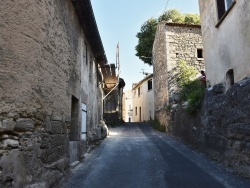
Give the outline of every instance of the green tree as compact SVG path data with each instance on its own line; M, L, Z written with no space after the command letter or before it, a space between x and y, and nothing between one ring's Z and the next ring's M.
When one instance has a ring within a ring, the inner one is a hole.
M179 68L178 80L177 81L180 88L180 97L182 101L188 101L187 112L191 114L195 114L196 111L200 106L202 102L204 96L205 90L206 87L202 84L200 83L199 79L196 79L198 72L196 68L189 65L183 60L180 60L178 68Z
M138 32L136 36L138 39L138 44L135 49L136 49L136 56L138 56L141 60L150 65L152 65L151 58L150 58L152 55L152 49L155 35L157 23L157 20L153 18L152 18L148 20L143 24L139 33Z
M138 43L136 47L135 46L136 53L135 55L137 56L145 63L152 65L152 59L149 57L152 57L152 51L154 39L155 37L156 29L158 22L171 20L176 23L200 24L200 18L198 14L183 14L179 11L175 9L170 9L158 17L158 19L152 18L151 18L145 22L144 23L141 27L140 32L138 32L136 36L138 39Z
M159 16L158 21L159 22L163 21L167 21L171 20L175 23L180 23L184 22L184 15L179 12L179 11L175 9L170 9L172 10L169 10L165 12L161 15Z
M184 21L184 23L193 24L200 24L200 16L197 14L185 14Z
M197 69L194 67L187 64L186 61L182 60L180 60L178 68L179 68L179 73L178 77L179 79L177 80L179 85L182 87L185 85L191 84L189 83L192 82L198 73Z

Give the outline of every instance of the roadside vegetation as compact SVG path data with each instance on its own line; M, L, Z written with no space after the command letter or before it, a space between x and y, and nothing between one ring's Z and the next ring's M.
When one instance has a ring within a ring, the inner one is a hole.
M166 131L166 127L160 123L158 119L156 117L154 120L150 120L150 123L153 128L161 132L165 132Z
M177 81L179 85L180 89L180 98L182 102L188 102L188 104L186 110L188 113L193 114L196 112L196 111L201 105L205 92L205 90L206 86L200 83L199 79L195 78L198 73L198 71L193 67L189 65L183 60L182 59L179 63L179 76Z

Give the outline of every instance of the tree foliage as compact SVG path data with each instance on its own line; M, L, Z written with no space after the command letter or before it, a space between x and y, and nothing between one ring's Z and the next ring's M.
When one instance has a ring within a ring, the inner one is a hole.
M184 22L184 15L179 12L179 11L175 9L170 9L172 10L169 10L165 12L161 15L159 16L158 21L159 22L163 21L167 21L171 20L175 23L180 23Z
M136 56L137 56L145 63L152 65L152 54L153 43L154 41L156 31L156 27L159 22L172 20L172 22L177 23L198 24L200 23L200 18L198 14L183 14L179 11L175 9L171 9L160 15L156 20L155 18L151 18L145 22L144 23L141 27L140 32L138 32L136 36L138 39L138 43L136 47L135 48L136 52Z
M182 88L185 85L187 85L194 80L194 79L198 73L197 69L194 67L187 64L184 60L180 60L178 68L179 68L178 83Z
M180 97L182 101L187 101L188 103L187 109L186 109L188 113L193 114L195 114L196 111L200 106L202 102L204 95L205 91L205 87L203 84L202 85L198 79L195 79L198 73L197 69L196 68L189 65L183 60L181 60L178 67L179 69L178 79L177 81L180 88Z
M136 36L138 39L138 44L135 49L136 49L136 56L137 56L143 61L146 63L151 65L152 64L151 61L153 59L149 58L152 56L152 50L155 34L156 32L157 20L153 18L152 18L148 20L142 25L141 30Z

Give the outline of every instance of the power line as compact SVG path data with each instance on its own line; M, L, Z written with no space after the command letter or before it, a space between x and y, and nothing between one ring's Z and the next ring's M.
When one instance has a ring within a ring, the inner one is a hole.
M165 13L166 10L169 2L169 0L167 2L163 13Z

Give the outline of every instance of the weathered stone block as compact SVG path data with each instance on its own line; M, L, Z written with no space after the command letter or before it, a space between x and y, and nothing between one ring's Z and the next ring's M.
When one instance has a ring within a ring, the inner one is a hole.
M19 138L16 136L5 134L4 134L0 136L0 140L6 139L10 139L9 138L14 140L18 140Z
M2 131L13 131L16 125L16 123L12 120L14 119L6 119L2 121Z
M50 120L46 120L45 125L45 131L50 132L51 132L52 129L51 122Z
M222 84L218 84L214 86L213 85L213 90L212 90L214 94L223 94L225 92L226 88L224 83L220 83Z
M65 122L71 122L71 115L66 115L65 118Z
M22 153L18 149L14 149L7 153L4 153L0 161L0 166L2 170L3 177L3 181L5 181L9 179L11 179L13 180L12 185L12 187L23 187L24 183L25 185L26 175L26 170Z
M1 141L1 146L4 148L10 147L13 148L17 148L19 145L19 141L11 139L5 139Z
M23 188L47 188L48 186L47 187L46 182L40 182L42 183L37 183L29 185L27 185Z
M62 128L62 122L56 121L52 121L51 124L51 132L54 134L62 134L62 130L63 126Z
M62 122L63 120L63 116L59 115L52 114L54 115L51 116L51 120L54 121L58 121Z
M19 118L21 119L17 119L15 129L17 131L32 131L34 128L34 121L32 119L26 118Z

